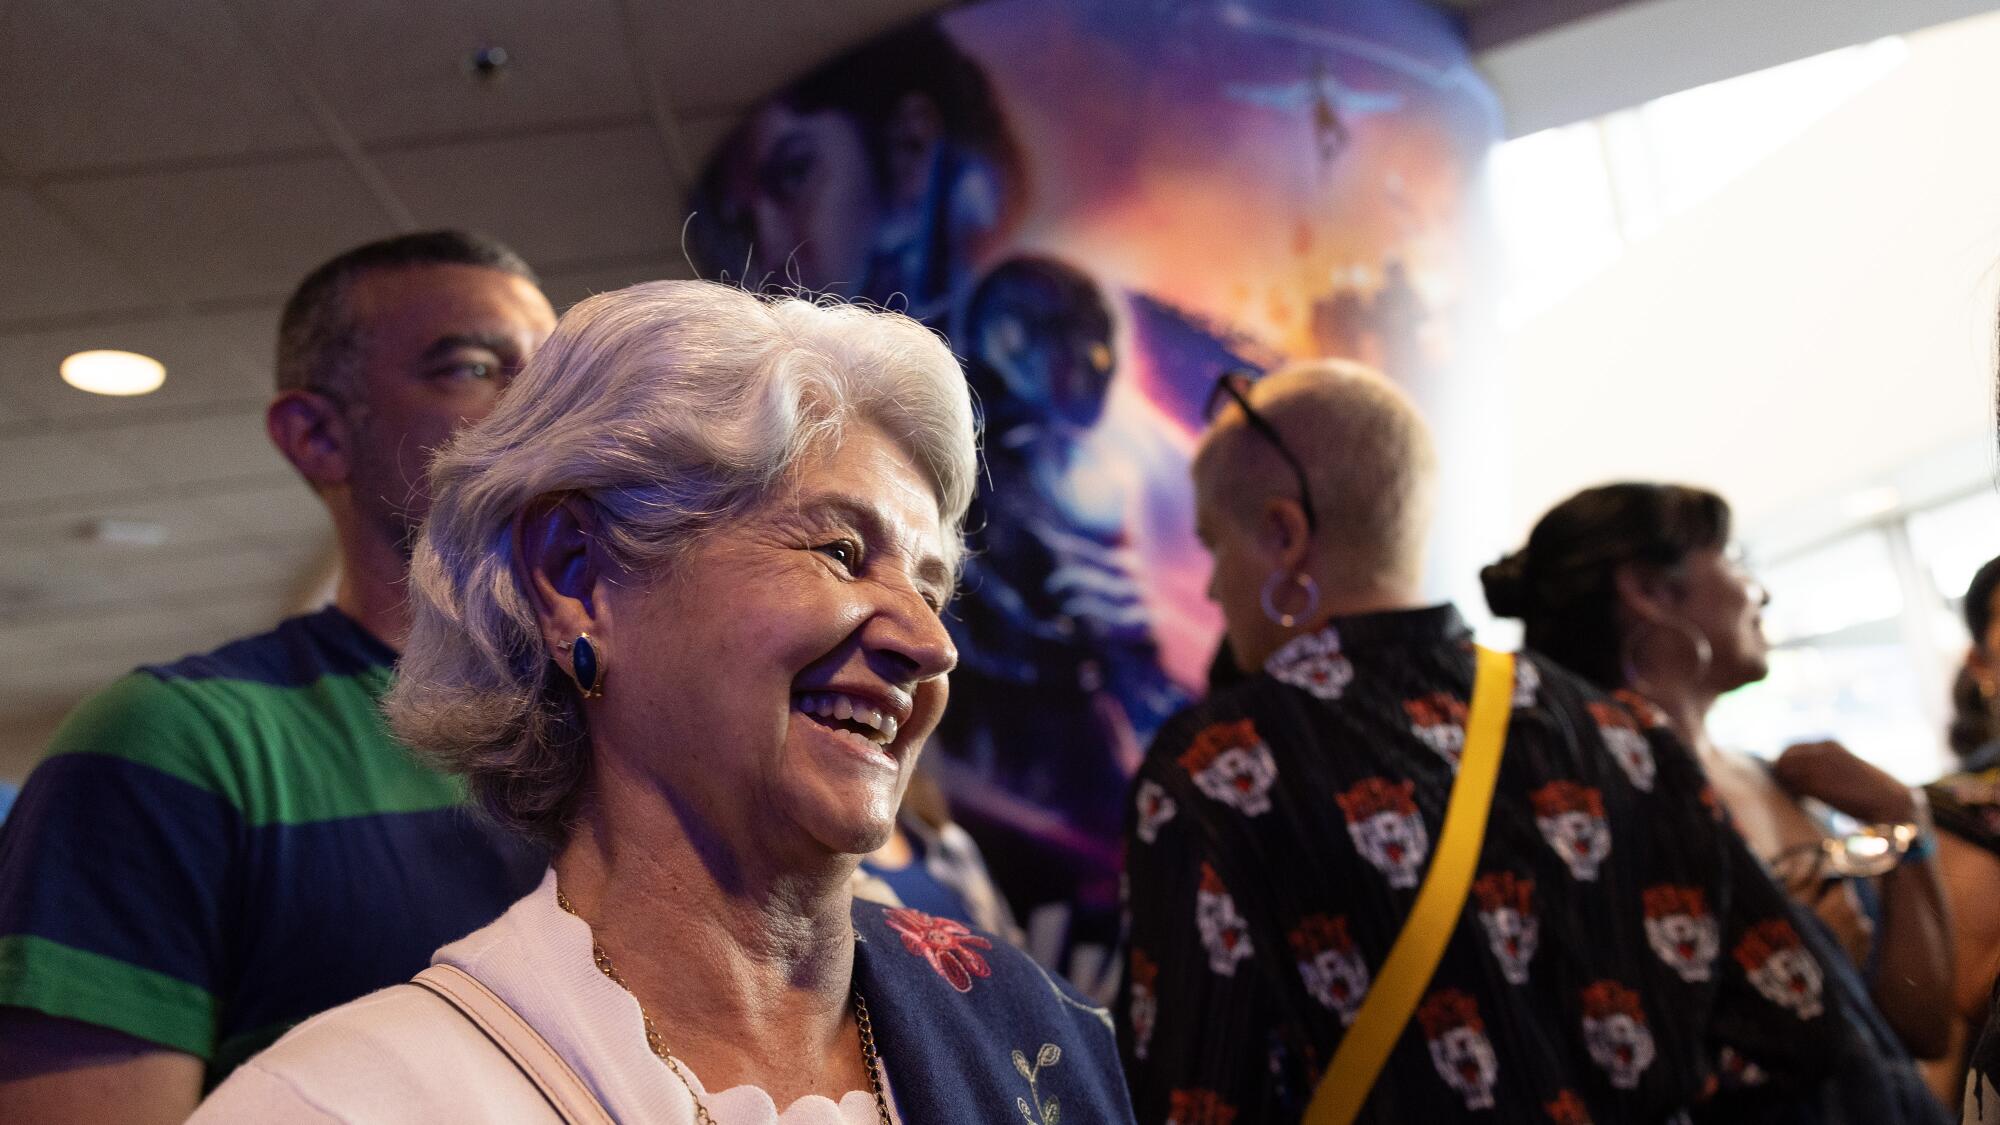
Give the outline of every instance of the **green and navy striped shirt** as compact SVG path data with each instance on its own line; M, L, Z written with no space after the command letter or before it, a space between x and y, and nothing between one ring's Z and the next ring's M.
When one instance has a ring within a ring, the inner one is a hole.
M537 884L546 857L474 817L457 782L433 771L392 738L376 706L390 679L394 653L342 613L329 608L203 655L137 670L84 703L66 720L0 831L0 1003L110 1028L206 1059L209 1085L305 1017L414 975L437 947L482 927Z

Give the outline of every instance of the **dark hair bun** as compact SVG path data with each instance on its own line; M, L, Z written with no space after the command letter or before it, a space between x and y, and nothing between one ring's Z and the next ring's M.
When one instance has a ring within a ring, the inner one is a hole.
M1530 597L1526 551L1515 551L1481 570L1480 576L1488 607L1495 616L1502 618L1524 618L1528 613Z

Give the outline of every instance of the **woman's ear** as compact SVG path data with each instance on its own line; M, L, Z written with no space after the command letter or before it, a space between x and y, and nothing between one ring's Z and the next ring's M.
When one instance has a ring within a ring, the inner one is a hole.
M1303 571L1310 548L1311 533L1302 506L1295 500L1280 497L1268 500L1265 504L1259 526L1259 545L1271 557L1275 572L1287 574Z
M2000 693L2000 668L1996 668L1995 664L1983 645L1976 643L1969 648L1965 662L1966 667L1973 677L1983 699L1992 702Z
M597 592L602 575L601 554L596 545L597 516L588 501L574 494L539 498L517 515L513 525L513 555L516 580L533 607L549 650L561 651L580 634L589 633L600 645L608 641L609 623Z
M1618 564L1613 573L1613 587L1623 614L1641 620L1656 622L1671 614L1677 601L1677 592L1669 575L1660 567L1634 562Z

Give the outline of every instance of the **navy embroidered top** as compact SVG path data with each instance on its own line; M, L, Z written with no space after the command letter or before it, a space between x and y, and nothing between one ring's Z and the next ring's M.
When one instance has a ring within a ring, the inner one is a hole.
M1131 1123L1133 1118L1114 1042L1111 1014L1092 1005L1017 949L949 919L857 900L852 913L858 935L855 981L869 1001L875 1031L885 1058L893 1059L892 1078L898 1115L906 1122L1019 1122L1023 1125L1057 1125L1061 1122Z
M1667 730L1664 715L1635 697L1612 699L1532 654L1519 659L1508 743L1472 893L1439 967L1363 1111L1363 1121L1661 1121L1685 1109L1759 1115L1808 1086L1851 1047L1852 1033L1779 892L1730 828L1695 759ZM1453 608L1436 608L1341 619L1284 647L1263 670L1171 720L1151 748L1136 780L1127 828L1129 971L1115 1012L1140 1122L1296 1122L1399 931L1427 868L1462 748L1473 670L1470 634Z

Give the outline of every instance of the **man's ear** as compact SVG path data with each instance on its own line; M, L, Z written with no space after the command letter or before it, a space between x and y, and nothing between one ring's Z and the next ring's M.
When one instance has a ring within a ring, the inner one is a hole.
M281 392L266 409L267 434L275 447L316 491L347 484L351 470L352 425L338 402L326 395L312 390L296 389Z
M529 598L550 651L564 651L563 646L586 632L601 646L610 643L609 624L597 594L603 576L600 553L596 545L597 515L590 503L574 493L539 498L517 515L513 525L513 564L517 583Z

